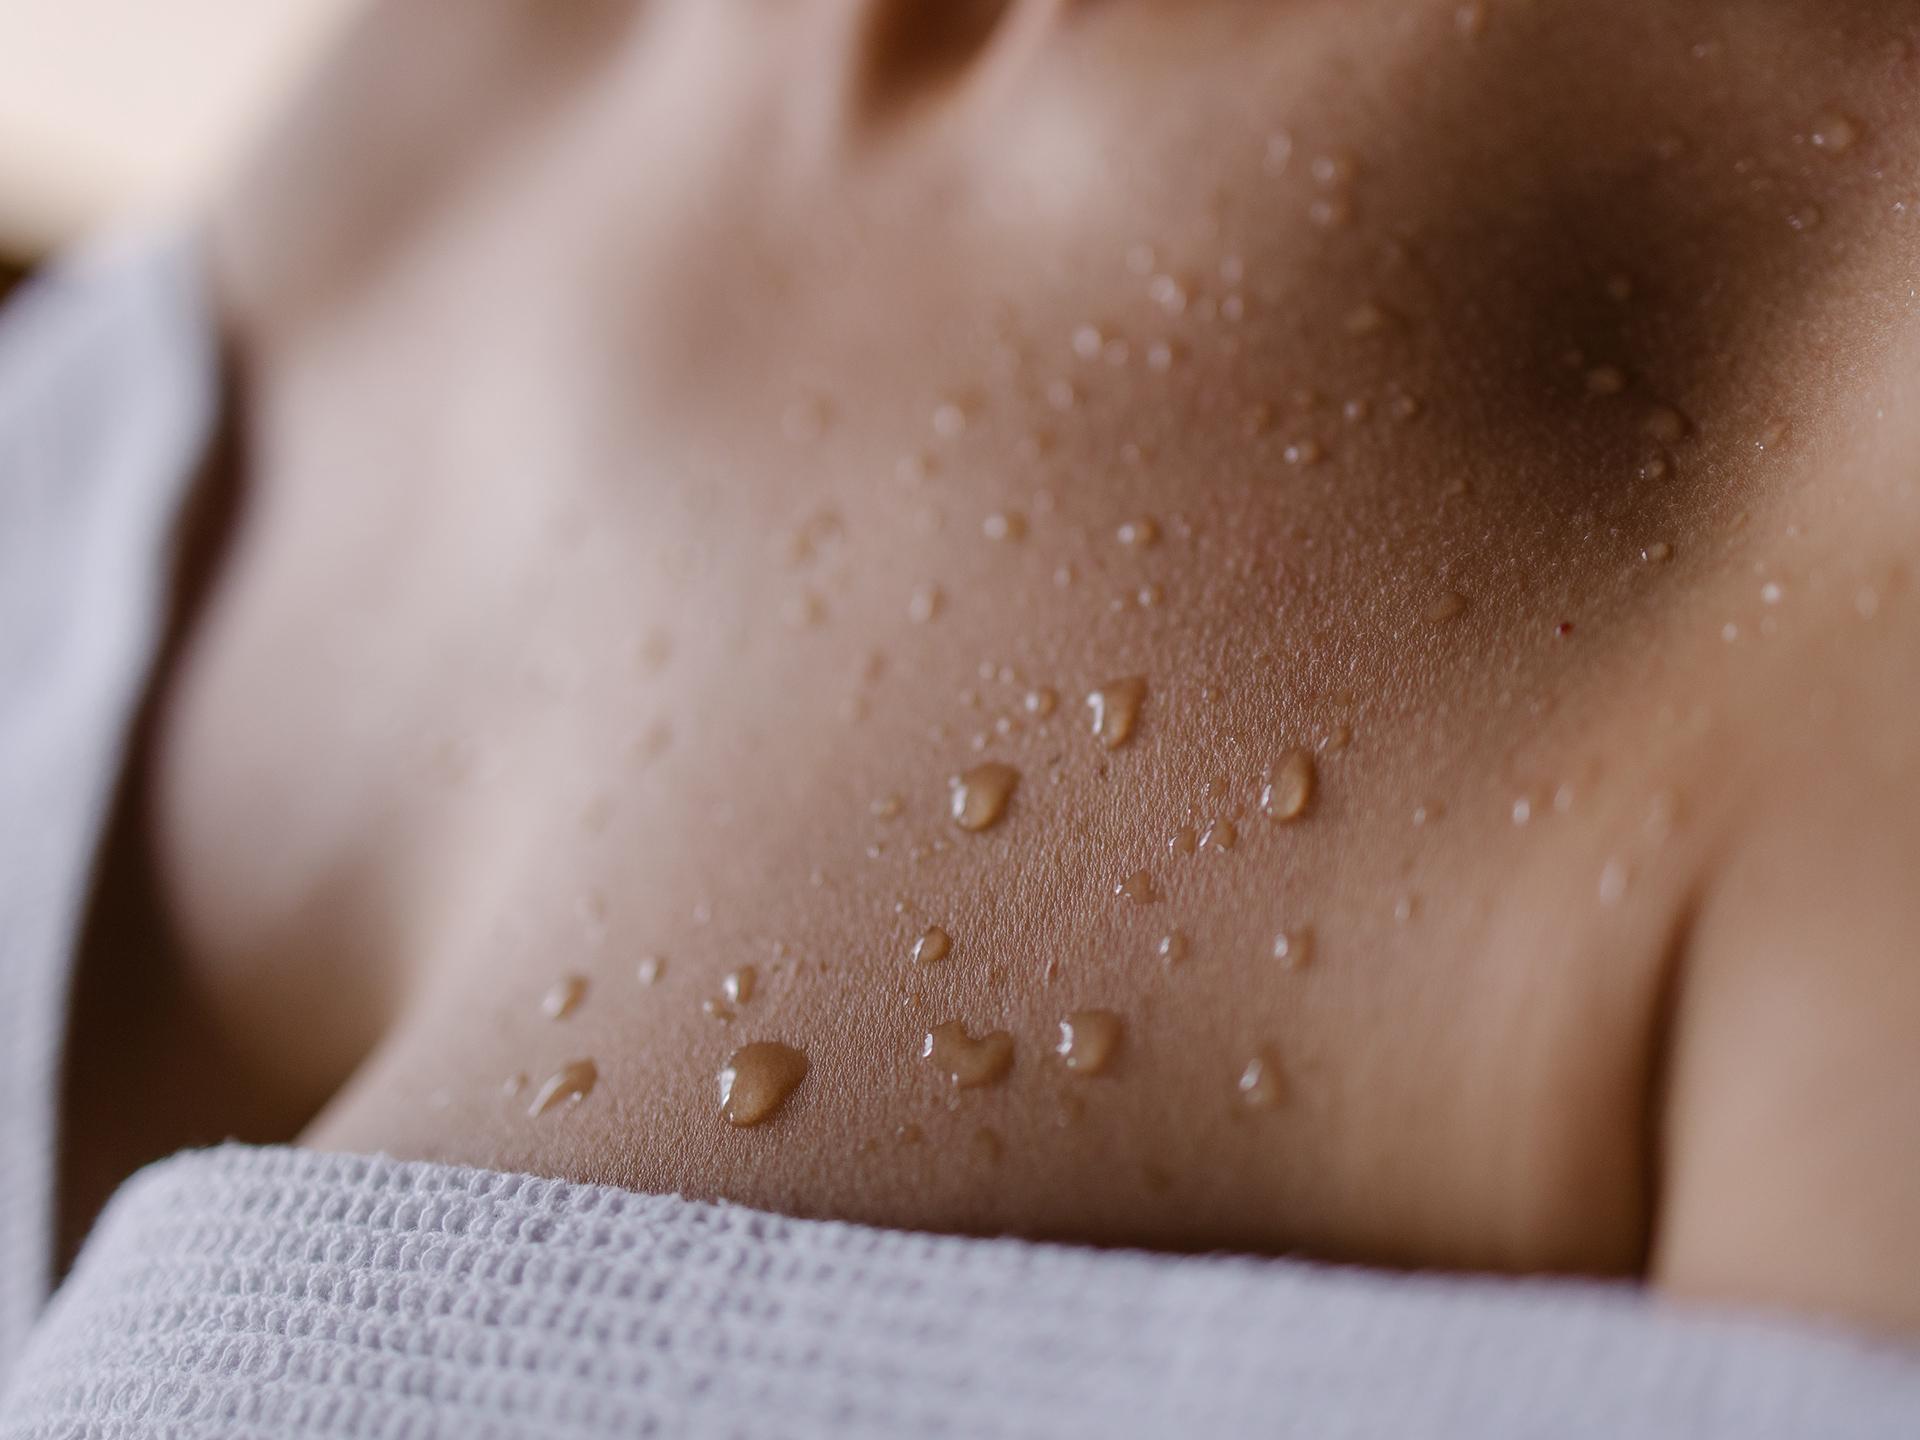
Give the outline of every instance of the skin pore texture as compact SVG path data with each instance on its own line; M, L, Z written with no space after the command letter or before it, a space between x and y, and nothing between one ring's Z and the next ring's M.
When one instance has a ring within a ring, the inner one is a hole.
M846 0L539 5L410 0L375 10L216 221L213 252L235 363L232 507L156 697L101 904L137 893L166 953L97 918L73 1049L74 1134L117 1137L69 1160L77 1229L113 1177L172 1144L230 1134L519 1170L889 1225L1434 1266L1643 1275L1684 1296L1822 1311L1868 1326L1920 1329L1920 818L1920 628L1910 576L1919 475L1920 5L1844 0L917 4ZM727 1124L717 1077L744 1045L800 1050L806 1075L758 1126ZM956 825L949 779L992 762L1018 775L994 824ZM138 994L148 1039L120 1044L114 997Z

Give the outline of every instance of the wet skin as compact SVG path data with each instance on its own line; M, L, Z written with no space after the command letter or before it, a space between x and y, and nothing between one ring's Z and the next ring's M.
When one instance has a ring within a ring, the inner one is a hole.
M415 0L368 21L216 226L217 269L235 349L238 502L158 697L121 844L172 946L149 1039L116 1043L122 926L100 919L74 1059L76 1129L110 1115L123 1136L75 1159L75 1206L143 1154L209 1130L522 1170L894 1225L1432 1265L1646 1274L1677 1291L1920 1327L1920 1019L1914 531L1918 5L1877 3L1096 4L957 7L935 26L911 4L473 6ZM805 1052L806 1078L756 1127L726 1124L716 1077L739 1047L773 1040ZM1011 1037L1007 1073L970 1089L922 1054L931 1031ZM989 760L1019 773L994 824L956 826L948 780ZM1119 1016L1119 1044L1095 1074L1054 1053L1064 1016ZM1147 683L1134 733L1103 745L1085 697L1132 676ZM1261 797L1292 751L1313 756L1312 800L1289 820ZM528 1115L543 1081L588 1058L596 1080L581 1100ZM563 1019L541 1001L567 975L587 985ZM952 937L938 962L912 954L930 925ZM194 1102L158 1115L155 1074Z

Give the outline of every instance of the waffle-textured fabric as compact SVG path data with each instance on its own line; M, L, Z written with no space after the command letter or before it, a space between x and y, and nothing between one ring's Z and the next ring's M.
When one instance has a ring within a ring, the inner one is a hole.
M204 298L184 244L126 246L89 253L29 285L9 307L0 330L0 1378L51 1282L57 1096L71 960L99 838L121 763L130 714L141 696L165 615L172 522L209 439L217 402L217 364Z
M125 1188L27 1353L0 1422L6 1440L84 1433L102 1436L836 1437L840 1440L1214 1436L1635 1440L1912 1437L1920 1414L1920 1371L1904 1358L1810 1331L1668 1313L1613 1285L1402 1277L1254 1259L1179 1258L884 1231L503 1174L284 1150L233 1147L179 1157L150 1169Z
M228 1147L174 1157L135 1176L111 1204L73 1273L35 1324L51 1274L58 1074L68 975L94 851L162 621L171 524L217 417L216 349L187 248L129 251L67 271L0 327L0 1440L274 1437L729 1437L1118 1440L1191 1434L1377 1440L1911 1440L1920 1434L1920 1356L1805 1322L1679 1311L1627 1285L1395 1275L1274 1260L1158 1256L877 1230L498 1173L272 1148Z

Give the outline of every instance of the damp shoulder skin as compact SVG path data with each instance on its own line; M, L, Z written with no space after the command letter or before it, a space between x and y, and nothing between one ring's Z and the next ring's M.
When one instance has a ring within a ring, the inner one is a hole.
M1644 1274L1674 1291L1920 1328L1920 1090L1917 532L1920 142L1912 18L1865 0L1255 4L455 5L378 6L219 214L212 245L232 351L234 431L91 925L73 1046L71 1231L130 1167L183 1141L229 1135L495 1166L899 1226L1509 1270Z

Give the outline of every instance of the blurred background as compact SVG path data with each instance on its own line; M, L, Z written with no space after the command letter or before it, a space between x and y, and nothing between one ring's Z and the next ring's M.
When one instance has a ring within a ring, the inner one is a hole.
M367 0L0 0L0 292L32 262L80 235L119 222L177 215L206 193L351 12Z

